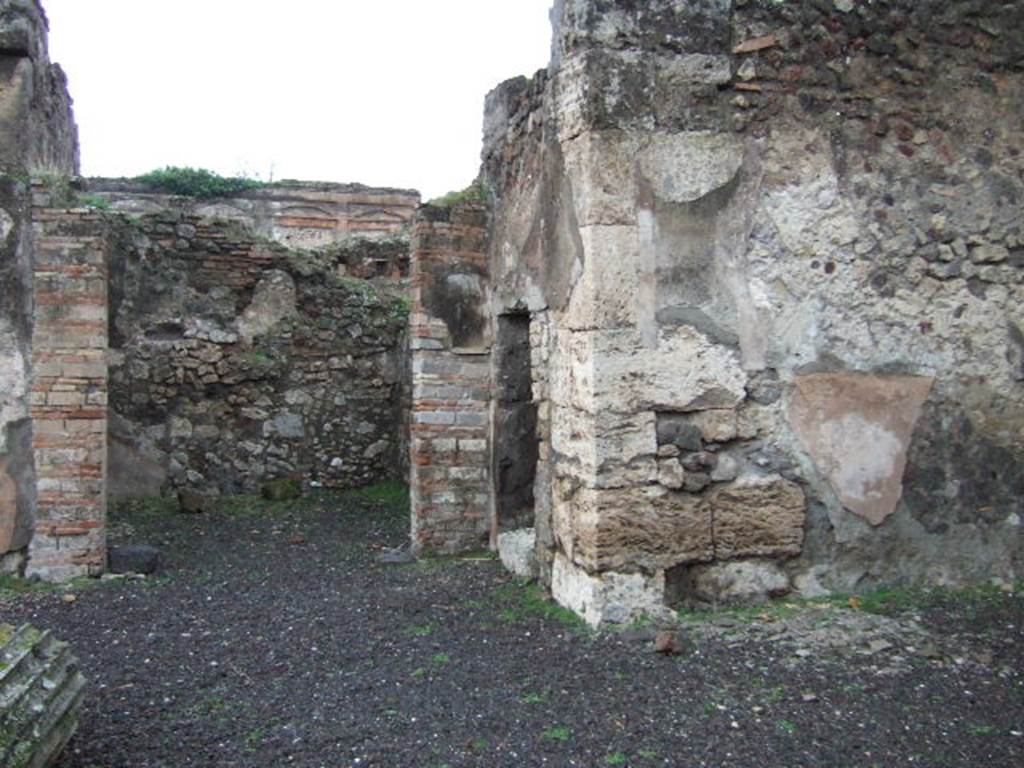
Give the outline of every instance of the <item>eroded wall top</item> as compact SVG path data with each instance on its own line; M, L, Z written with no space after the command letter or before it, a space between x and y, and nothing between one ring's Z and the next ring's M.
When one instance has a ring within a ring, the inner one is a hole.
M381 239L409 235L414 212L420 201L420 195L416 190L368 187L362 184L295 181L277 182L246 191L232 197L203 200L165 194L132 180L95 178L87 182L89 192L109 200L112 210L135 214L151 214L175 209L189 215L238 223L256 234L294 248L309 249L329 246L353 237Z
M0 0L0 169L8 173L48 173L67 175L77 173L79 160L77 131L71 109L66 77L60 67L49 61L47 43L48 22L38 0Z

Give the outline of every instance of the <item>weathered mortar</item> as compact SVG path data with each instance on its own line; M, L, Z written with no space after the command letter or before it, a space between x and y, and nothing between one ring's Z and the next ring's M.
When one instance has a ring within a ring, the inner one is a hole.
M482 180L494 198L488 253L489 316L523 310L546 332L534 342L540 445L535 492L541 574L559 600L595 621L619 621L659 607L678 580L696 599L739 577L754 591L854 589L895 582L953 583L990 578L1019 579L1022 568L1024 242L1020 202L1024 193L1024 40L1024 3L657 1L643 4L567 0L556 5L554 56L548 72L508 82L487 97Z

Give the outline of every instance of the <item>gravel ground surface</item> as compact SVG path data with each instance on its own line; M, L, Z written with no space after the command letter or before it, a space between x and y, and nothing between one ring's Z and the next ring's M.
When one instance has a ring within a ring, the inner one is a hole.
M685 619L679 629L683 653L669 656L651 651L655 628L638 626L619 634L594 634L509 576L488 556L398 565L377 562L383 549L402 545L407 523L403 497L392 488L373 493L327 494L289 503L233 498L211 513L187 516L150 504L114 513L114 538L163 547L166 561L160 575L142 580L103 581L54 592L8 581L0 592L0 621L33 623L72 643L91 685L83 720L60 765L66 768L145 768L161 766L406 766L429 768L464 766L925 766L1024 767L1024 600L1020 591L873 595L861 602L784 606Z

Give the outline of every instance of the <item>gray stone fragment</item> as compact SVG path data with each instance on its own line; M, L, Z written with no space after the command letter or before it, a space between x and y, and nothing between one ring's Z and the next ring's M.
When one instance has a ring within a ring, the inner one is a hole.
M386 549L377 555L375 559L377 563L390 565L403 564L407 564L415 562L415 558L407 548L401 547L393 549Z
M720 454L716 465L709 475L713 482L728 482L733 480L737 477L739 468L738 461L728 454Z
M711 478L707 473L699 472L686 472L683 483L684 490L693 493L699 492L708 486L711 482Z
M688 421L683 414L659 414L657 421L657 441L659 445L673 444L683 451L701 451L701 429Z

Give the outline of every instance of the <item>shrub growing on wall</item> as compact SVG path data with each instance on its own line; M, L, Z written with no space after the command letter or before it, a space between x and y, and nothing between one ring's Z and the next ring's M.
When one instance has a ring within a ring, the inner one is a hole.
M157 191L196 198L207 198L231 196L246 190L262 186L262 182L252 179L239 176L233 177L223 177L209 170L186 167L168 166L136 177L136 180Z

